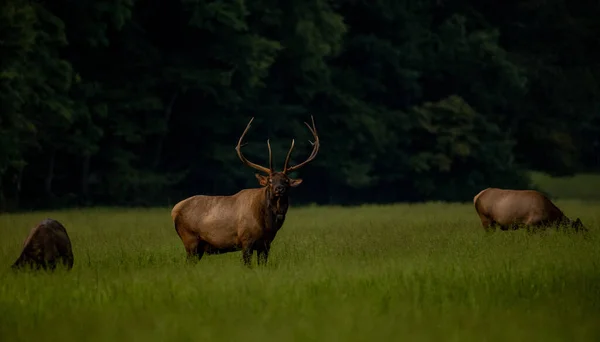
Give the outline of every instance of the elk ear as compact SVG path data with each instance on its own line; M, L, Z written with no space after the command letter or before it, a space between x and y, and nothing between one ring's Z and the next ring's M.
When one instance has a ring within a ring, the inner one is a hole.
M290 179L290 183L289 183L291 187L296 187L301 184L303 180L301 179Z
M255 174L255 175L261 186L266 186L268 183L268 178L265 176L259 174Z

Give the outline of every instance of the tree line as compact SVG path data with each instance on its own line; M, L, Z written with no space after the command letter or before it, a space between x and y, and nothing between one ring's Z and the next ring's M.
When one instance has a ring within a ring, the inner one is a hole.
M295 203L351 203L431 200L470 200L480 189L490 186L521 188L530 186L526 170L540 170L557 176L600 169L600 51L598 43L600 3L528 0L487 3L471 0L368 0L254 0L89 0L67 1L4 0L0 5L0 208L6 210L92 205L166 205L194 194L231 194L245 187L257 187L254 171L243 166L233 150L250 117L255 117L244 153L254 161L266 165L268 137L273 148L275 166L280 168L292 138L297 139L292 162L304 161L310 151L310 134L303 124L313 114L322 145L318 157L297 175L305 180L292 197Z

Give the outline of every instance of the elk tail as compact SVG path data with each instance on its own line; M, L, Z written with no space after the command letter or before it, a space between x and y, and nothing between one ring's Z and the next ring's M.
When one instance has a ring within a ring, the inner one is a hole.
M481 191L476 195L475 195L473 199L473 203L476 209L478 208L478 203L480 198L483 193L484 192L490 188L487 188Z
M182 202L180 202L174 206L171 212L171 215L173 222L174 227L177 232L177 225L180 214L181 206Z

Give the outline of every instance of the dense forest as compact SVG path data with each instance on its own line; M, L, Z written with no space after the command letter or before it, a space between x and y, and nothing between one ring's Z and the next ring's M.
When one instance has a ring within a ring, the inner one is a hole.
M169 0L4 0L0 2L0 208L6 210L93 205L168 205L194 194L232 194L246 187L258 187L253 170L241 164L233 148L251 117L256 117L245 140L244 154L254 162L267 165L267 138L273 147L275 168L281 168L292 138L296 141L292 162L297 163L309 157L311 134L303 123L313 114L322 145L317 158L294 175L305 180L292 194L293 203L351 203L433 200L470 200L480 189L490 186L521 188L530 186L526 170L540 170L557 176L600 169L600 3L591 1L533 0L486 2L471 0L330 0Z

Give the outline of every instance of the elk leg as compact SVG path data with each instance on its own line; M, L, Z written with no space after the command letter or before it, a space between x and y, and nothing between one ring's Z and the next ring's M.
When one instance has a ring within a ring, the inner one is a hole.
M60 261L65 268L70 269L73 267L73 261L74 263L72 251L68 249L68 247L64 245L57 246Z
M198 243L197 243L194 256L195 256L195 260L197 261L201 260L205 252L205 250L206 242L202 240L198 240Z
M60 263L61 261L62 266L68 269L71 269L73 266L73 259L65 256L64 256L60 258Z
M483 227L486 233L493 233L495 230L496 229L495 222L487 217L482 215L480 215L480 219Z
M266 265L268 260L268 256L270 251L270 243L265 243L264 246L257 250L257 261L258 265Z
M250 268L251 266L251 261L253 250L254 252L253 245L250 243L248 243L244 245L242 249L242 260L244 265Z
M491 234L495 232L497 228L497 225L492 221L486 226L484 226L485 231L487 234Z
M47 269L51 271L53 271L55 270L57 265L56 264L56 260L53 259L53 260L48 261L46 265L47 265L46 268Z
M185 248L187 255L187 262L194 262L199 261L202 257L204 253L204 243L195 235L190 233L184 229L180 229L180 227L176 227L176 230Z
M544 230L544 228L546 228L550 226L547 221L529 220L528 221L524 223L525 228L527 232L531 235Z
M200 242L198 238L194 237L190 237L185 239L181 238L183 240L187 255L187 262L194 262L199 261L202 257L204 253L204 246Z
M571 232L570 228L572 228L572 227L568 221L562 220L556 220L552 222L547 222L546 225L553 228L558 231L561 231L565 233L569 233Z

